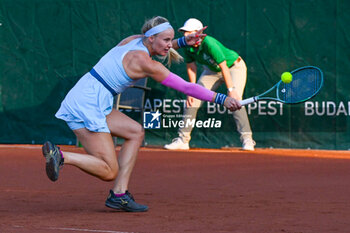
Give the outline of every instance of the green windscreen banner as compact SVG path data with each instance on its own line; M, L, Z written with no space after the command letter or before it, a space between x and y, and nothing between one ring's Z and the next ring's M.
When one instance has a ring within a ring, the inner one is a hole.
M280 80L280 75L286 71L291 71L304 66L315 66L320 68L324 75L324 86L316 97L304 103L292 105L284 105L275 101L262 101L251 104L246 108L257 147L302 148L348 150L350 146L349 122L350 106L348 79L350 72L350 30L350 2L343 0L315 0L311 1L273 0L260 1L256 0L235 1L217 0L204 1L140 0L129 1L115 0L0 0L0 143L24 143L41 144L47 139L59 144L75 144L76 138L65 122L58 120L54 116L65 96L78 80L96 64L102 56L127 36L140 33L142 26L146 20L158 15L166 17L175 29L175 38L183 35L176 30L189 18L197 18L208 26L205 32L239 54L244 60L247 66L247 81L243 98L257 95L267 90ZM221 106L206 102L200 107L195 122L183 122L186 95L161 85L150 78L147 85L153 90L145 93L145 114L142 118L139 112L122 111L143 124L146 131L145 141L147 145L162 146L177 137L177 129L185 124L191 124L195 127L192 132L190 146L207 148L240 147L241 144L232 113ZM169 69L188 81L185 63L171 65ZM228 92L224 84L215 91L222 93ZM157 125L151 125L150 116L155 117ZM197 79L203 69L198 66Z

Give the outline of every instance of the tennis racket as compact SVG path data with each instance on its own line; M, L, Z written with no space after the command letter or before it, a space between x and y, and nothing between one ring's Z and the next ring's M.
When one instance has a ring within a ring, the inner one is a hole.
M241 105L246 105L262 100L272 100L281 102L287 104L294 104L304 102L312 98L319 92L323 85L323 75L322 71L318 68L313 66L306 66L297 69L291 72L293 77L291 83L285 83L281 80L277 83L271 88L265 92L259 95L240 101Z

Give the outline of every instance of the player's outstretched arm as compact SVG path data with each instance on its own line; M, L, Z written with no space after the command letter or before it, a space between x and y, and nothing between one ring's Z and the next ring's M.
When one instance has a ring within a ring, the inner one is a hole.
M146 70L146 76L151 77L156 81L168 87L172 88L185 94L204 101L213 102L223 105L232 111L240 109L241 107L240 103L236 99L232 98L220 93L216 93L202 86L195 83L191 83L186 81L177 75L171 72L165 67L161 63L152 60L152 61L143 64L143 70Z
M191 83L184 80L180 77L175 74L170 72L168 76L161 82L161 84L179 91L185 94L204 101L213 102L223 105L227 108L233 111L240 109L241 107L240 103L236 99L229 97L224 94L218 93L216 93L202 86L195 83Z

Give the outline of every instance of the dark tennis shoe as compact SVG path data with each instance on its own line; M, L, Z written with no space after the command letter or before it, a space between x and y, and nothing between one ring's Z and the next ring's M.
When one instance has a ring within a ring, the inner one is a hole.
M42 149L43 156L45 157L46 161L46 172L48 177L51 181L55 181L58 179L59 173L60 168L63 166L64 160L60 151L59 147L48 141L43 144Z
M113 191L111 190L110 189L110 193L105 203L106 206L114 209L121 210L129 212L144 212L148 210L148 206L143 205L136 203L132 195L127 191L126 190L126 194L120 197L116 197Z

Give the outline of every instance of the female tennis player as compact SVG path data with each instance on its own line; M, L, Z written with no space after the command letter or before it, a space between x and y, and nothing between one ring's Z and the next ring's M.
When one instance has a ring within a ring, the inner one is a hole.
M102 57L92 70L84 75L69 92L61 104L60 110L56 113L56 117L65 121L81 143L87 154L83 154L68 152L63 152L51 142L45 142L42 149L46 162L46 171L49 178L53 181L58 180L59 171L63 164L73 165L88 173L105 181L115 181L114 187L110 192L105 203L107 207L130 212L140 212L149 210L147 206L136 203L133 197L128 191L128 183L137 158L138 151L144 137L144 130L140 124L117 110L113 109L113 96L121 92L138 79L149 77L166 86L202 100L221 104L233 111L240 109L241 105L236 99L209 90L199 85L187 82L167 69L164 65L152 59L153 55L168 56L168 61L181 59L180 55L173 49L192 45L200 42L205 35L202 30L192 34L174 40L174 31L167 19L158 16L147 21L142 28L142 35L133 35L123 40ZM112 136L120 137L126 139L117 157Z

